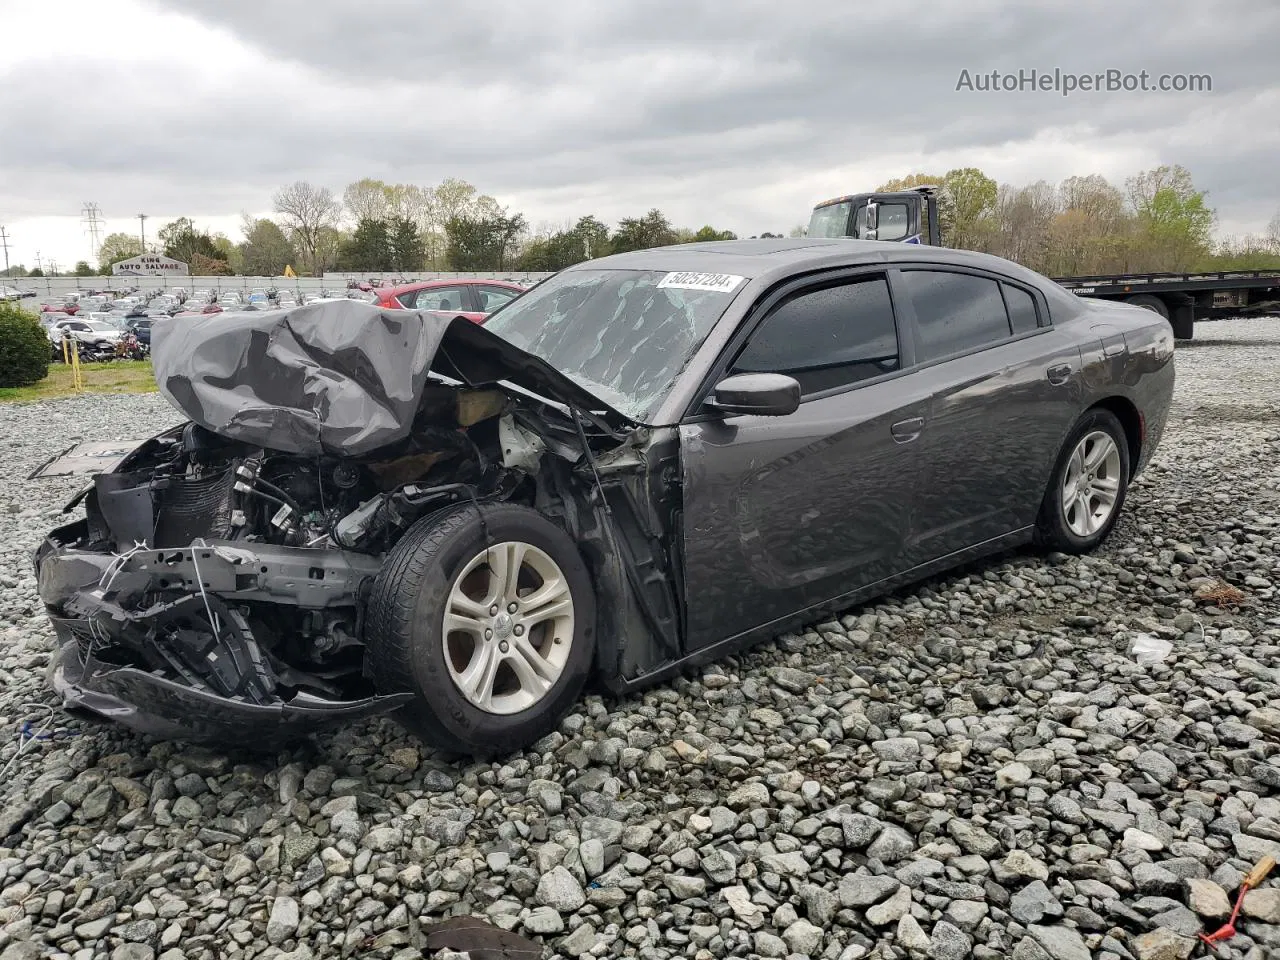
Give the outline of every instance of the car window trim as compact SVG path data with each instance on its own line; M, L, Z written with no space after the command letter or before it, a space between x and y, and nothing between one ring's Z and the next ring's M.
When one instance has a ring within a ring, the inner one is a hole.
M918 319L902 277L905 272L922 271L968 274L995 281L999 284L1008 283L1031 294L1036 304L1038 325L1035 329L978 345L959 351L926 360L915 360L916 369L928 369L938 364L965 357L1043 334L1052 329L1052 325L1043 319L1047 314L1038 291L994 271L962 265L912 261L914 262L896 264L890 279L891 286L896 282L900 288L894 304L901 302L900 327L909 327L914 357L918 357L921 347ZM1005 306L1007 320L1012 331L1012 322L1001 290L1001 301Z
M722 414L702 409L717 383L723 379L749 339L780 302L807 291L837 285L842 281L880 275L886 278L898 347L899 369L875 377L801 396L801 405L888 381L910 373L914 368L914 347L906 337L900 319L892 275L897 267L878 263L840 267L790 278L764 291L746 313L732 336L721 349L716 359L692 396L679 422L692 423L724 418Z
M1036 321L1035 329L1039 329L1047 325L1044 319L1044 312L1036 295L1039 291L1033 291L1020 284L1007 281L1000 281L1001 296L1004 301L1007 315L1010 321L1012 331L1012 313L1009 307L1009 302L1005 291L1005 287L1011 287L1028 295L1031 300Z

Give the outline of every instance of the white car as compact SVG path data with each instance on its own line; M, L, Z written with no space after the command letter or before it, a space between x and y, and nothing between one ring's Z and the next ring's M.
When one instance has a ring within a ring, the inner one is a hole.
M64 336L69 335L81 344L85 350L100 356L112 352L122 336L122 330L105 321L84 319L74 317L68 320L59 321L51 325L47 331L55 358L61 349L60 344Z

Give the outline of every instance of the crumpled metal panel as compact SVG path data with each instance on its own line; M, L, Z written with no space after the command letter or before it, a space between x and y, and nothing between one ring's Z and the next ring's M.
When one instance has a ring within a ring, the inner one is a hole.
M447 321L429 319L416 312L378 309L372 305L346 300L308 304L292 310L157 319L152 328L153 367L159 391L193 421L219 434L278 451L303 455L361 455L404 438L408 433L427 378L428 369L447 328Z
M551 366L468 320L419 311L381 310L370 304L348 299L308 304L291 310L156 319L152 333L152 359L157 386L166 399L193 421L218 434L277 451L307 456L360 456L403 439L409 434L431 369L474 386L507 380L550 399L599 413L618 426L633 423Z

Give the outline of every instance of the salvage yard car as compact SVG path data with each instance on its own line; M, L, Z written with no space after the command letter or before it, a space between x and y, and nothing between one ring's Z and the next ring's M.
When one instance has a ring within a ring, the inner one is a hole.
M585 262L554 276L477 324L462 319L342 300L269 313L155 321L152 343L158 388L190 421L143 443L94 478L81 496L87 516L53 530L35 555L39 590L60 641L50 680L64 701L152 734L264 745L339 720L389 712L429 743L459 754L511 752L553 731L589 680L620 694L959 563L1034 541L1056 551L1087 552L1112 530L1131 479L1150 461L1169 411L1174 375L1170 326L1142 308L1078 299L1038 274L985 254L864 240L739 240L639 251Z

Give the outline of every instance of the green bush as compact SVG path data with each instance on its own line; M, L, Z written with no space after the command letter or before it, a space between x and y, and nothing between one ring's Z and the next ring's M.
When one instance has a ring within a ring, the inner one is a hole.
M50 340L35 315L16 305L9 303L0 303L0 387L19 387L33 384L47 377L51 353Z

